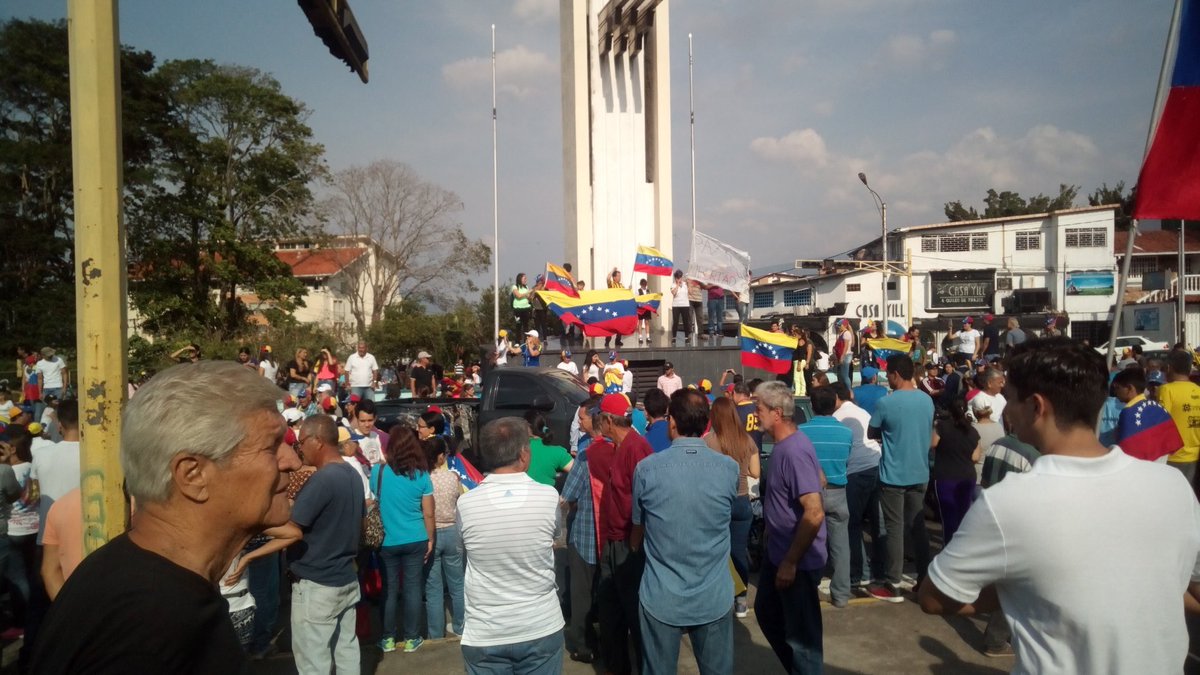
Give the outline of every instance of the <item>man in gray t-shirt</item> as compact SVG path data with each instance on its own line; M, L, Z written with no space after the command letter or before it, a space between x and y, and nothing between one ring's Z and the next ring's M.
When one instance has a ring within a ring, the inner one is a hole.
M1005 335L1005 346L1007 351L1025 342L1027 338L1026 334L1020 327L1017 319L1014 317L1008 319L1007 326L1007 331Z

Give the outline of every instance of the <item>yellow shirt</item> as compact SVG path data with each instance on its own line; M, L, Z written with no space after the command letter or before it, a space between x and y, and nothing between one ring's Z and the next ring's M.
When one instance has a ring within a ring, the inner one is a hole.
M1181 463L1196 462L1200 457L1200 386L1187 380L1178 382L1169 382L1159 387L1158 394L1158 401L1170 414L1178 429L1184 444L1182 448L1168 457L1168 461Z

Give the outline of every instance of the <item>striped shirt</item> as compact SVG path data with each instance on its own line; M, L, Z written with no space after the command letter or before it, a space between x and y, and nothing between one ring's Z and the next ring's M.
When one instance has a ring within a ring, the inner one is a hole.
M985 450L981 480L980 484L984 488L988 488L1002 480L1007 473L1026 473L1032 468L1034 461L1042 455L1036 448L1017 439L1015 435L1011 433L994 443Z
M569 503L574 503L577 509L568 534L568 543L586 563L593 565L598 564L595 513L590 476L587 459L587 449L577 454L563 487L562 498Z
M461 639L464 646L485 647L529 641L545 637L562 629L564 622L556 591L553 548L559 497L554 488L537 483L523 473L489 475L473 490L458 499L458 518L467 559L465 579L465 631Z

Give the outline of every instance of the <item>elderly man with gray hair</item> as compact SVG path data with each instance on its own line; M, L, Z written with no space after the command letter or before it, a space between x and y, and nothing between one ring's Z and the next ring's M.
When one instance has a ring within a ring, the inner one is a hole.
M289 508L286 493L290 472L300 467L295 452L284 440L286 425L276 406L282 392L270 382L236 362L202 361L170 367L142 386L124 410L120 458L129 494L136 501L130 528L85 559L67 581L51 607L34 648L32 671L42 673L124 672L153 673L239 672L245 658L217 584L253 533L288 522ZM86 502L86 508L103 508Z
M553 543L559 509L559 495L553 487L537 483L526 474L530 461L530 427L522 418L503 418L487 423L480 432L479 468L487 475L477 487L461 496L457 503L459 525L467 559L465 582L465 627L462 636L462 651L468 674L515 672L537 675L561 672L564 648L563 618L556 591Z

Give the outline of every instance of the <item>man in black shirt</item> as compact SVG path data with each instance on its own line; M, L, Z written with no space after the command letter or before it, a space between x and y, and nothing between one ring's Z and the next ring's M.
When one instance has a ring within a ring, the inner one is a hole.
M424 397L431 397L436 395L436 386L434 382L434 375L430 368L431 360L431 356L427 351L422 351L418 353L414 366L411 371L411 389L415 398L422 398L422 391L427 388L429 393L424 394Z
M150 380L129 403L122 420L121 459L128 491L137 502L130 529L87 557L72 574L53 603L35 643L32 670L38 673L237 673L243 668L244 656L217 585L251 535L289 521L286 493L290 472L300 467L294 450L283 441L286 428L276 406L282 394L274 384L235 362L202 361L169 368Z
M1004 345L1000 335L1000 331L992 314L988 314L983 317L984 327L982 333L982 342L980 354L984 356L995 357L999 357L1003 351Z

